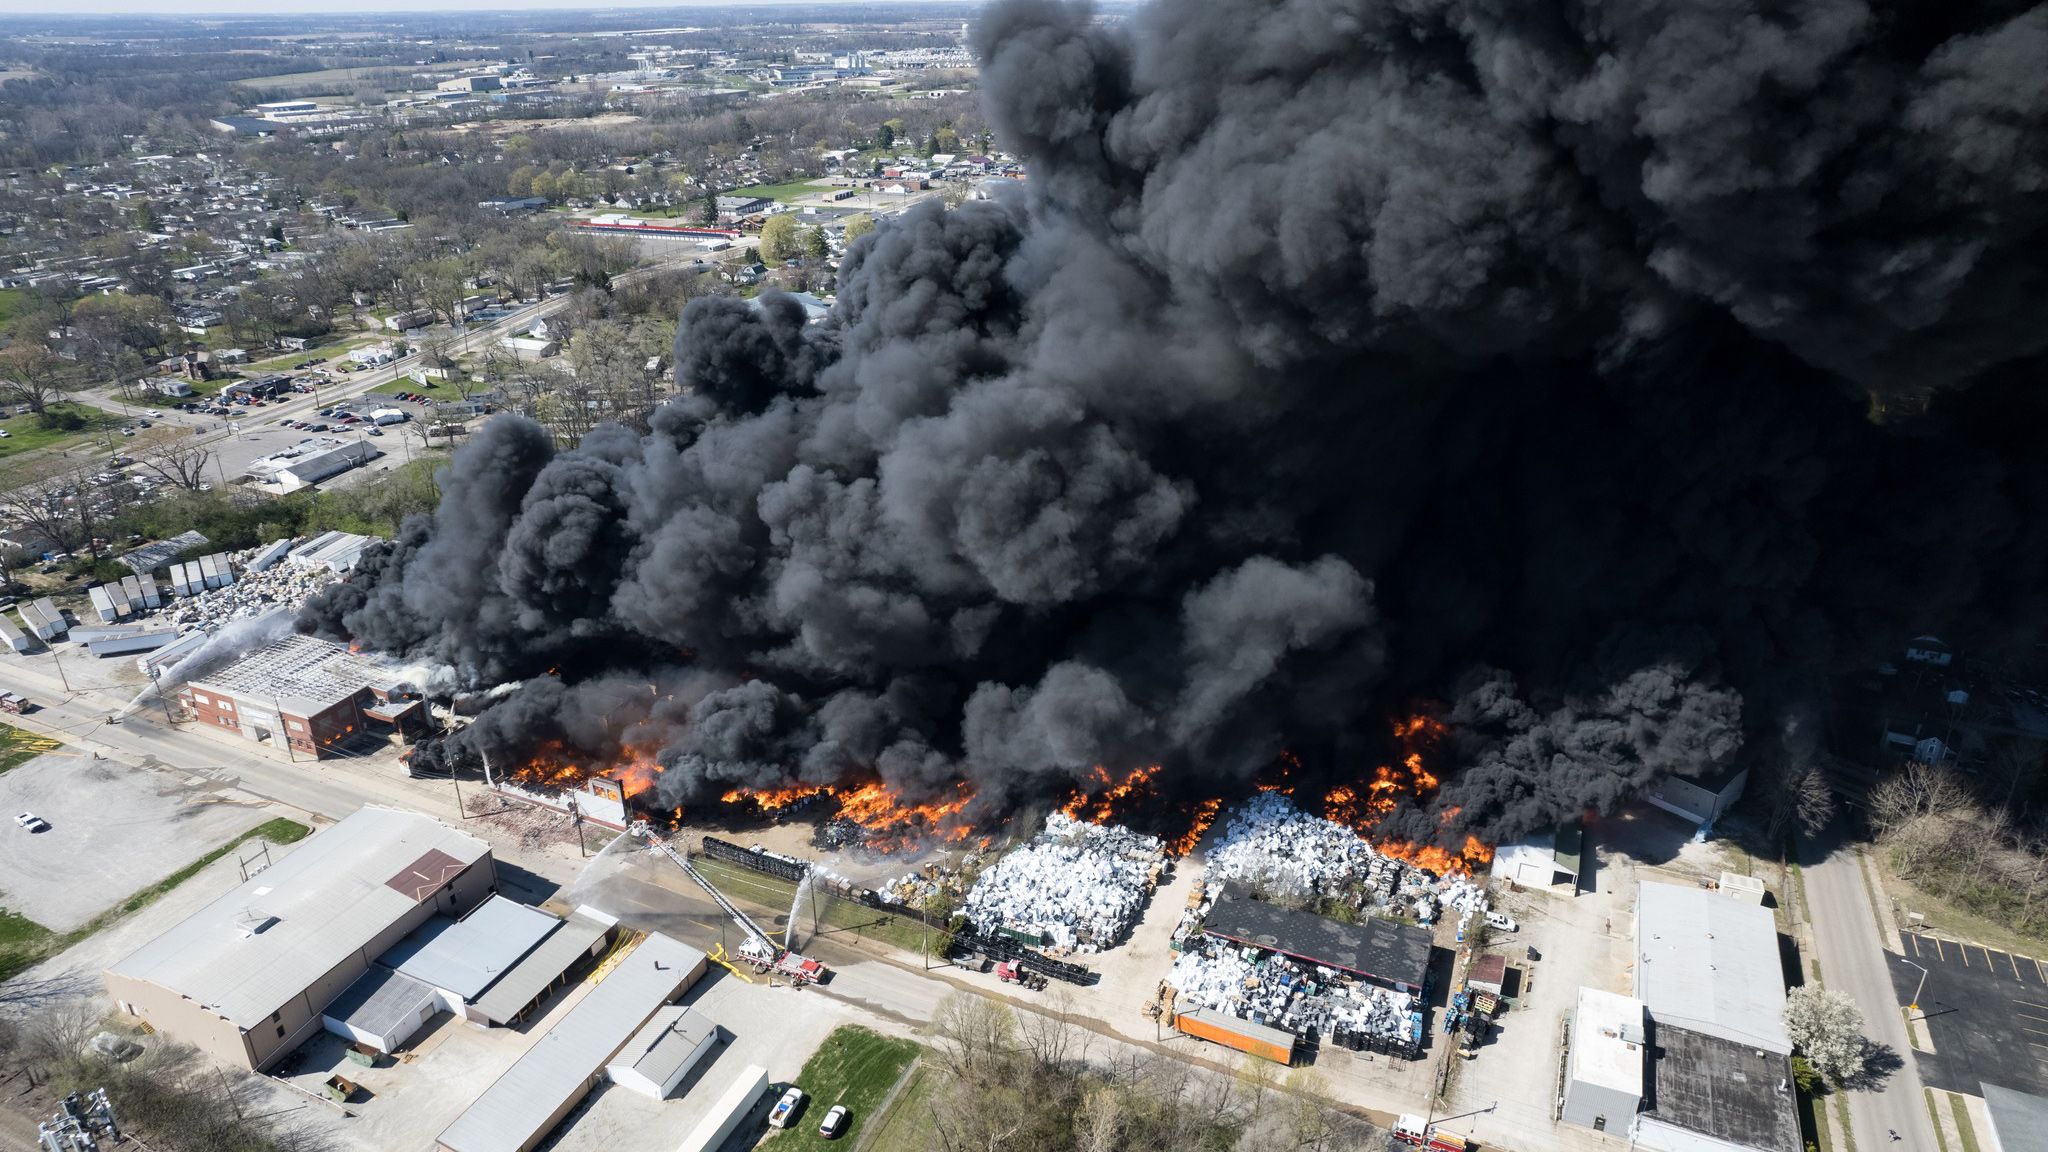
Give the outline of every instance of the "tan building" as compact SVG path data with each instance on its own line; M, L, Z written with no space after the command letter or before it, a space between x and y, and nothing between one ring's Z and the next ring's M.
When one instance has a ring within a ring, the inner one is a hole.
M387 735L394 729L408 738L422 733L427 723L425 705L385 667L352 653L346 646L312 636L291 635L241 656L229 664L192 680L178 694L202 724L228 729L248 739L285 744L295 756L315 758L336 754L337 746L361 731Z
M269 867L105 971L106 988L122 1010L222 1061L260 1071L322 1027L322 1010L369 969L372 962L434 915L459 917L496 891L494 860L487 845L428 816L380 807L364 807L335 825L317 832Z

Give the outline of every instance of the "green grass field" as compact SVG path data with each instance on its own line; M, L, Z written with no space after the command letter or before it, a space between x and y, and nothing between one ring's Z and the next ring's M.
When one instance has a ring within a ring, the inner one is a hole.
M459 399L460 395L450 382L436 381L423 384L408 377L401 377L397 379L375 387L369 391L373 394L394 395L401 392L424 395L436 400L451 401Z
M759 197L786 203L824 191L825 187L806 180L780 184L751 186L735 189L730 195Z
M4 325L13 318L28 294L27 289L0 289L0 325Z
M263 823L147 888L137 892L84 925L68 933L57 933L4 909L0 909L0 981L4 981L146 907L249 839L261 838L280 845L294 843L308 835L312 829L295 821L279 818Z
M87 421L85 426L77 430L44 427L36 414L10 417L0 421L0 428L8 433L7 438L0 438L0 460L43 448L67 446L103 435L106 428L118 428L126 422L121 418L97 408L71 402L50 405L52 410L67 410L76 412Z
M794 1127L773 1134L761 1146L786 1149L851 1147L857 1145L866 1122L921 1051L916 1042L886 1037L860 1026L846 1025L831 1032L794 1081L809 1097ZM843 1103L850 1111L849 1124L838 1140L827 1140L818 1134L818 1126L832 1106Z
M865 1152L926 1152L941 1145L930 1101L940 1085L940 1072L921 1064L912 1069L907 1080L871 1129Z

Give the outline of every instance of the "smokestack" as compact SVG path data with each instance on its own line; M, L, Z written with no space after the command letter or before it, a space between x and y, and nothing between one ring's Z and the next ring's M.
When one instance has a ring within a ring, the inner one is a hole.
M992 126L1030 167L1026 197L904 212L850 248L830 321L807 328L789 301L694 300L682 310L675 362L690 393L661 407L645 436L607 427L562 451L533 423L501 415L452 456L439 506L307 612L301 624L453 667L468 687L526 680L455 741L522 763L542 748L590 760L653 749L664 804L697 802L727 789L870 779L928 798L970 782L987 812L1060 794L1095 766L1164 765L1155 787L1194 798L1243 786L1285 748L1331 782L1364 779L1389 754L1388 719L1428 700L1450 727L1441 787L1386 816L1385 832L1418 842L1504 836L1621 802L1664 774L1706 774L1756 755L1800 755L1793 718L1818 713L1832 678L1931 623L1983 652L2027 650L2041 634L2048 473L2038 467L2048 100L2048 10L1982 4L1903 19L1818 0L1751 13L1386 5L1334 22L1310 0L1161 0L1112 25L1083 6L1023 0L985 8L974 35Z

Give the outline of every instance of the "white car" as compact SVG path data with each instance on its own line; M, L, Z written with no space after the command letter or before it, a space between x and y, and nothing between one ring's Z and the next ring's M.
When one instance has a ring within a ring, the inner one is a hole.
M1519 931L1519 924L1511 917L1502 912L1489 910L1485 915L1486 922L1493 930L1510 933Z
M794 1117L796 1110L805 1097L800 1087L791 1086L782 1096L774 1107L768 1121L770 1127L778 1129L785 1128Z
M46 820L30 812L24 812L17 814L16 823L31 833L39 833L49 830L51 826Z

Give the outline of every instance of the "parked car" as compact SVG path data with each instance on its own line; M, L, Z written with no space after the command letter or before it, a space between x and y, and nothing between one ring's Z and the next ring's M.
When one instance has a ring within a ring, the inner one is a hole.
M1511 917L1499 911L1489 910L1485 915L1486 921L1490 928L1503 932L1517 932L1519 928L1518 922Z
M804 1094L798 1086L790 1086L774 1106L768 1121L770 1128L785 1129L794 1118L804 1098Z
M836 1139L845 1132L850 1115L849 1111L845 1105L834 1105L825 1116L819 1127L819 1136L828 1139Z
M15 817L17 824L32 834L42 833L49 830L51 826L47 821L31 812L23 811Z

